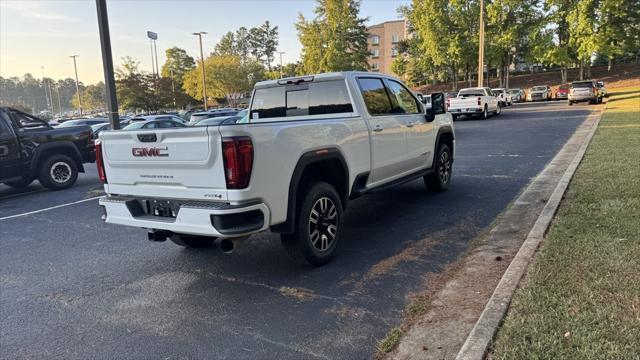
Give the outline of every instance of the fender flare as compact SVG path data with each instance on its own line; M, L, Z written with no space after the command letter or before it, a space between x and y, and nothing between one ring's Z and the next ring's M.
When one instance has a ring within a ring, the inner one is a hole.
M71 153L71 157L76 163L79 172L84 172L84 169L82 161L82 157L79 151L73 142L67 141L57 141L52 143L47 143L39 145L35 150L30 167L32 174L36 174L38 170L38 166L40 161L50 155L59 153L55 150L62 149Z
M452 127L449 125L442 125L438 130L436 137L434 153L434 158L432 163L432 167L434 166L435 162L435 157L437 154L438 149L440 142L441 137L445 134L451 134L452 137L455 142L455 134ZM455 149L451 148L452 156L455 154ZM452 157L452 162L454 159ZM454 146L453 144L452 147Z
M334 147L329 147L306 152L298 160L292 174L288 190L287 211L286 221L282 223L271 226L270 230L277 233L283 233L287 234L295 231L295 227L297 203L297 195L301 179L304 172L309 166L320 161L333 160L338 160L341 164L346 173L345 182L345 193L342 198L343 206L345 208L349 197L350 186L349 188L349 169L343 155L339 149Z

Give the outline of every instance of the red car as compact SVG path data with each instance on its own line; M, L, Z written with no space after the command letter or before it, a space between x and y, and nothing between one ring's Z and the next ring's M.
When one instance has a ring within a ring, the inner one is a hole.
M565 99L565 101L568 97L570 86L569 84L564 84L559 86L557 92L556 90L555 99L561 100L559 99Z

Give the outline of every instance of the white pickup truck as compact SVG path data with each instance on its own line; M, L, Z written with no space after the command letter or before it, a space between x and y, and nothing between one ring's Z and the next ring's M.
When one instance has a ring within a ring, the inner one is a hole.
M391 185L423 177L429 191L445 191L450 185L454 155L455 137L451 116L444 111L444 94L432 94L432 111L424 112L422 103L399 80L385 75L362 72L341 72L282 79L257 83L254 89L247 119L235 124L184 128L101 132L96 144L98 172L106 193L99 201L105 222L149 229L149 240L162 241L169 239L182 246L197 247L210 246L217 238L222 251L231 251L236 241L252 234L268 230L281 234L282 243L293 257L320 266L332 258L342 233L344 210L350 200Z
M490 88L482 87L477 88L467 88L459 90L457 97L448 99L447 106L449 112L451 113L454 120L459 116L464 115L480 115L483 119L487 119L490 114L498 115L501 113L501 109L498 98L493 94Z

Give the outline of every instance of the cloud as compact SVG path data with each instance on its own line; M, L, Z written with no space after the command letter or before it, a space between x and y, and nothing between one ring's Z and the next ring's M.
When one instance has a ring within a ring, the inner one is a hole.
M46 20L69 22L76 22L80 19L59 13L43 6L44 3L39 1L14 1L2 0L0 3L0 7L4 10L9 10L22 17L31 19Z

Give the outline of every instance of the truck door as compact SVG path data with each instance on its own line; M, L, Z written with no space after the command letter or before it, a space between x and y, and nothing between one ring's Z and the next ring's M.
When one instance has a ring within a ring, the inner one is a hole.
M392 103L393 111L406 128L407 154L407 158L409 170L416 170L430 166L435 139L434 126L433 122L427 122L423 108L419 102L404 85L394 80L385 79L389 91Z
M3 111L0 111L0 180L12 178L21 176L21 165L18 139L13 130L9 121L8 114Z
M392 112L391 100L382 79L377 77L358 77L357 81L368 113L368 123L370 128L371 144L371 171L369 177L369 185L399 177L408 170L407 159L406 128L401 119Z

